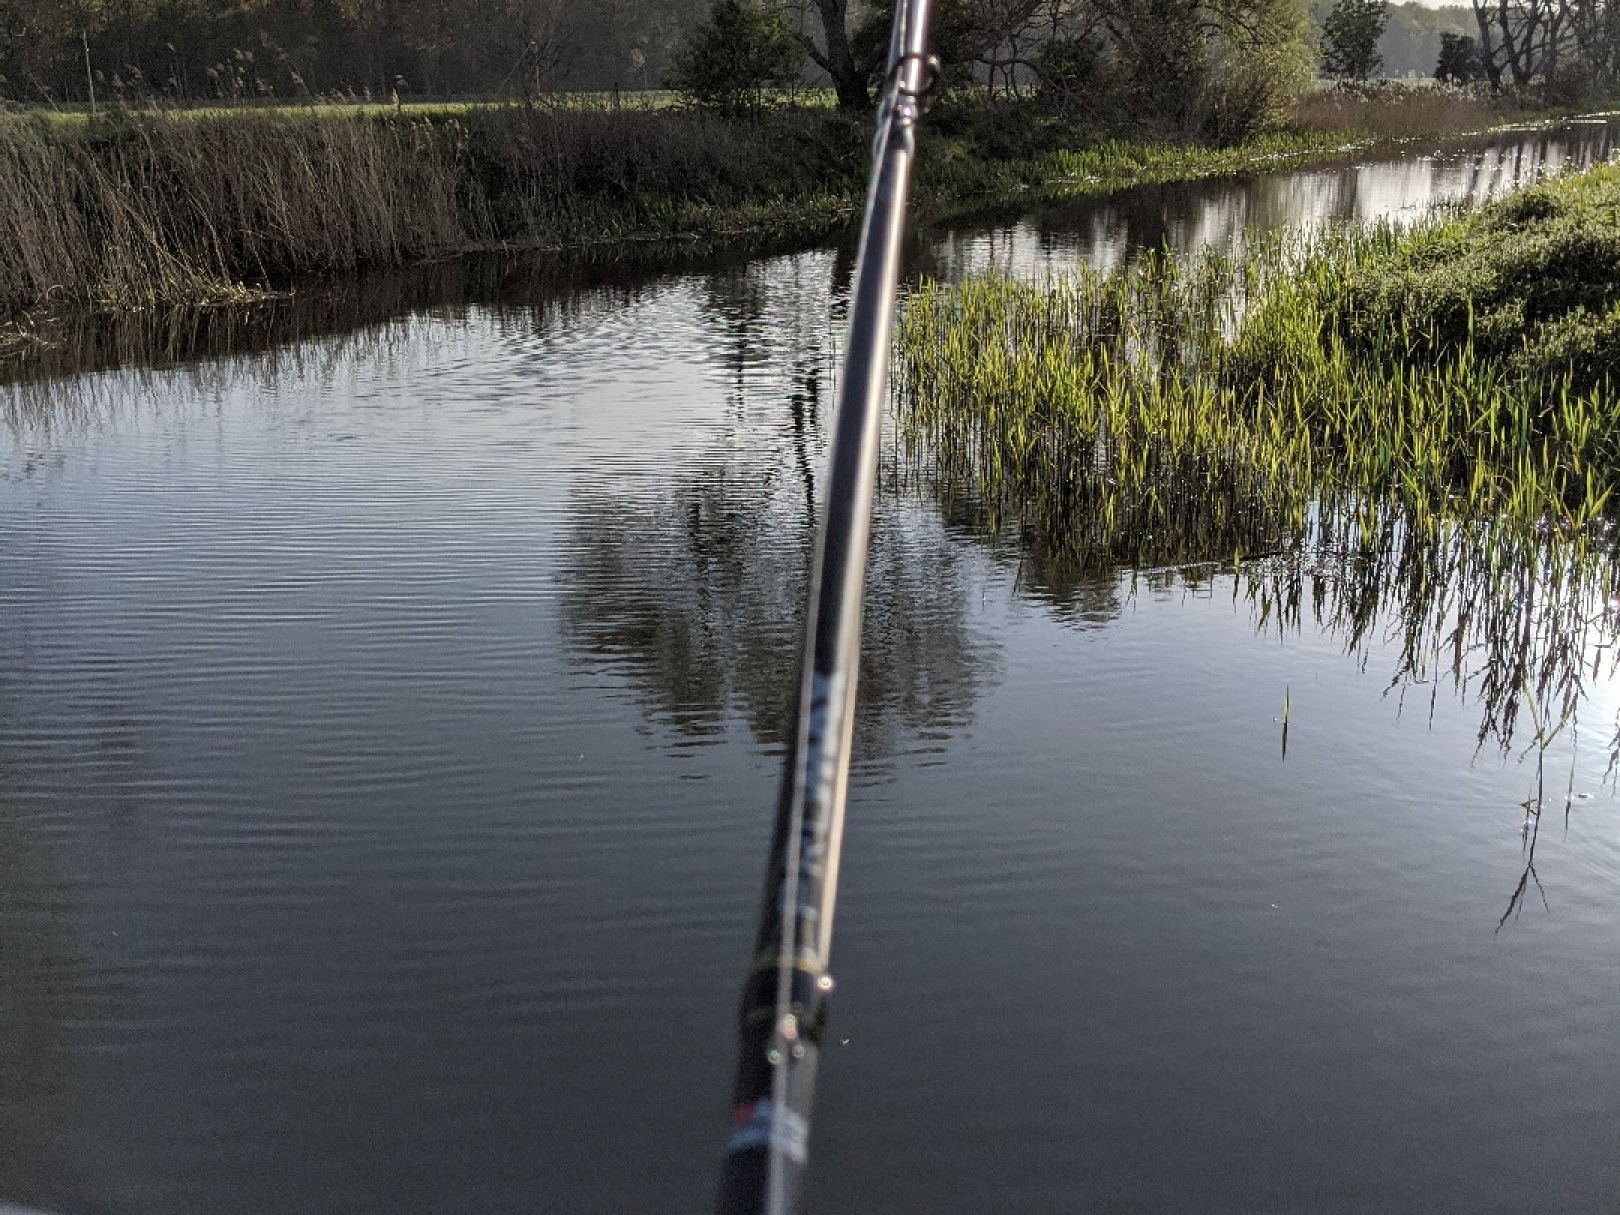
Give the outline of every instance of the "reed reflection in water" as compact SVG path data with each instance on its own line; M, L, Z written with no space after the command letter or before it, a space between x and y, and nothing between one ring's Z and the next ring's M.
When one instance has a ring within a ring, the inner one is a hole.
M1620 613L1612 596L1620 576L1613 550L1530 542L1518 528L1461 520L1418 521L1400 508L1340 495L1318 499L1302 524L1256 500L1213 505L1202 475L1158 481L1154 489L1171 514L1155 518L1152 530L1134 530L1132 517L1107 517L1102 499L1082 494L1032 500L1028 490L993 499L982 480L965 486L915 454L894 489L933 498L956 529L1014 563L1021 593L1050 604L1060 619L1096 624L1118 613L1120 571L1149 585L1210 589L1219 581L1251 606L1258 630L1321 630L1341 639L1347 654L1361 663L1368 648L1394 660L1382 674L1392 689L1449 686L1480 711L1478 738L1511 753L1526 724L1544 742L1565 726L1575 728L1588 688L1616 677ZM1620 730L1619 719L1604 724L1603 739Z

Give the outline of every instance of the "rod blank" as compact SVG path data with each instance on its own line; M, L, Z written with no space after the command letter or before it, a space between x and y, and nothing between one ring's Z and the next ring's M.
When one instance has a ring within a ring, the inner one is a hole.
M879 445L917 122L936 70L926 53L927 0L901 0L896 9L873 149L873 169L862 229L844 364L836 406L825 503L812 565L798 689L752 966L744 985L740 1013L738 1069L718 1206L721 1215L787 1215L795 1209L807 1151L814 1082L832 979L828 970L852 734L866 568Z

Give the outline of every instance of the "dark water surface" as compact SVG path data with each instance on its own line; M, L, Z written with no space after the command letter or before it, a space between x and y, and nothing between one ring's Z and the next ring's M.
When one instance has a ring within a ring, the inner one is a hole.
M60 370L0 390L0 1198L68 1213L701 1211L711 1193L732 1065L733 1013L761 879L849 256L818 250L653 277L600 272L559 286L524 268L463 266L268 311L253 321L164 322L60 352ZM1481 706L1447 682L1395 690L1398 618L1354 639L1311 613L1279 627L1223 571L1029 577L1032 556L889 468L877 527L835 971L840 981L813 1142L813 1209L829 1212L1620 1210L1620 809L1603 780L1620 692L1605 661L1589 682L1579 747L1564 730L1544 757L1550 800L1528 875L1524 801L1537 792L1536 760L1477 743ZM919 240L913 268L946 278L994 264L1028 275L1336 218L1400 218L1611 153L1616 129L1597 123L1499 137L1484 148L1145 191Z

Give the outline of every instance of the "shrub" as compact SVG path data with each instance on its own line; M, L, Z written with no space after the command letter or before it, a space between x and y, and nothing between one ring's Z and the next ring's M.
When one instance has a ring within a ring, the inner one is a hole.
M697 30L678 56L668 83L692 103L702 107L732 110L757 110L764 104L771 90L792 85L802 65L802 51L779 9L765 9L747 0L715 0L708 23Z
M1099 40L1091 36L1055 37L1045 42L1036 53L1034 68L1039 80L1038 97L1047 108L1066 114L1088 113L1097 98L1112 93L1118 84L1112 77L1111 65Z
M1484 74L1477 41L1469 36L1447 31L1440 34L1440 48L1434 73L1435 79L1447 84L1462 85L1481 78Z

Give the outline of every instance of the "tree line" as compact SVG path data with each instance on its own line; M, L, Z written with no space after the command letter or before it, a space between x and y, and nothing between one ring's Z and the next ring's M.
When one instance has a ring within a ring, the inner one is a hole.
M1526 89L1541 84L1557 95L1572 97L1611 93L1620 79L1620 4L1613 0L1473 0L1478 36L1476 52L1478 69L1494 88Z
M1457 86L1484 80L1490 89L1557 103L1610 97L1620 85L1620 0L1480 0L1435 11L1410 3L1392 8L1387 0L937 0L932 35L949 84L1013 96L1030 92L1058 104L1204 134L1240 134L1293 97L1313 68L1334 79L1365 80L1387 66L1400 75L1423 73ZM858 10L847 0L713 0L710 16L677 54L670 79L675 86L706 105L747 106L801 78L807 59L833 81L841 105L865 105L880 61L891 6L880 2Z
M1111 125L1126 116L1136 125L1219 138L1236 137L1277 115L1310 76L1313 60L1309 22L1300 0L935 0L931 34L945 86L1007 99L1036 95L1053 107ZM670 83L707 105L748 106L799 79L807 60L830 80L841 105L853 108L869 105L884 56L892 0L858 8L848 0L714 0L709 16L675 58Z
M341 93L386 100L394 96L513 96L558 89L642 88L659 86L675 52L708 12L708 0L413 0L0 0L0 98L23 103L87 103L94 91L102 100L301 100Z
M1427 40L1433 76L1449 84L1485 81L1492 91L1531 95L1558 104L1612 97L1620 86L1620 0L1471 0L1470 5L1424 10L1412 3L1391 8L1386 0L1334 0L1315 14L1323 29L1322 62L1327 75L1362 79L1385 67L1406 75L1421 67L1402 43ZM1399 26L1400 40L1390 40L1391 25ZM1399 56L1399 64L1385 62Z
M894 0L457 0L0 0L0 99L32 104L166 99L178 102L311 99L338 94L385 100L414 97L519 97L557 90L679 87L697 100L733 106L808 82L830 84L844 107L869 105ZM1259 120L1317 68L1349 78L1415 69L1409 50L1396 54L1385 0L936 0L933 35L950 83L1006 96L1034 90L1068 108L1135 115L1180 130L1218 133ZM1395 29L1421 28L1440 78L1562 99L1612 93L1620 76L1620 0L1473 0L1433 22L1396 6Z

